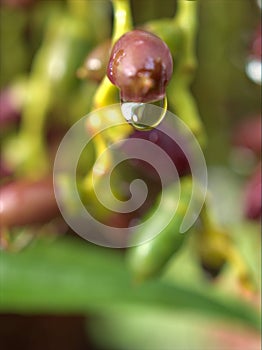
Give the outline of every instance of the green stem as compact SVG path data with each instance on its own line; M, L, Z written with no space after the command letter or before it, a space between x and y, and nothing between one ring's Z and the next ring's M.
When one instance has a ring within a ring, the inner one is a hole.
M168 46L173 57L175 58L180 51L180 48L182 44L182 39L183 34L181 29L178 25L173 19L169 18L162 18L164 19L160 19L147 22L143 27L146 31L153 33L162 39Z
M92 6L90 6L90 1L68 0L67 1L67 6L71 14L79 18L87 17L86 16L86 14L90 11L92 11Z
M251 290L256 288L255 284L252 278L248 267L240 252L236 248L234 244L226 232L222 230L220 226L216 221L212 212L205 202L205 204L202 209L201 215L200 215L202 224L201 237L201 244L204 245L206 241L213 242L211 246L209 242L209 249L213 248L215 252L225 259L233 268L241 284L247 289Z
M112 0L114 12L114 26L112 38L113 45L118 38L126 32L132 29L132 20L131 13L130 4L129 0ZM118 94L118 90L109 80L106 75L98 88L94 97L93 104L93 109L95 109L110 105L119 102ZM95 173L93 178L93 173L94 169L87 174L83 181L83 187L89 195L93 193L94 181L98 182L110 166L111 162L110 155L107 159L103 159L96 167L100 168L100 172ZM106 149L107 147L107 141L102 134L98 134L94 139L94 145L97 159ZM87 122L87 127L90 132L94 134L97 132L96 127L92 124L92 120L88 119ZM129 132L129 126L124 130L122 131L123 135Z
M126 32L132 30L132 18L131 13L130 4L129 0L112 0L113 7L114 11L114 26L112 38L112 45L118 40L118 38ZM97 90L95 96L94 95L93 109L100 108L112 104L119 102L118 95L118 90L109 80L106 75Z
M174 26L177 26L181 29L183 38L181 46L181 52L177 54L173 76L167 91L169 98L169 102L171 106L181 119L187 124L198 139L201 144L205 143L205 137L201 120L200 119L198 109L195 100L190 91L190 87L193 80L195 71L197 66L197 61L195 51L195 39L197 27L197 1L193 1L179 0L177 12L174 18Z
M121 36L126 32L131 30L133 26L132 23L132 16L130 6L130 1L128 0L112 0L113 7L114 11L114 26L112 38L112 44L114 44L119 38Z
M42 136L42 132L44 125L46 115L49 108L50 102L51 97L49 92L50 90L50 85L47 81L43 82L41 78L36 75L30 77L28 89L27 102L24 108L21 129L21 134L28 137L33 138L38 138Z
M17 159L17 173L20 175L36 178L43 175L49 171L49 161L47 156L43 129L44 131L45 120L50 107L51 96L50 91L51 90L49 82L47 80L43 81L40 80L38 74L33 73L29 79L27 90L25 105L23 111L20 132L16 138L17 142L14 146L19 149L20 155ZM13 158L12 153L9 157ZM9 151L13 152L11 149Z

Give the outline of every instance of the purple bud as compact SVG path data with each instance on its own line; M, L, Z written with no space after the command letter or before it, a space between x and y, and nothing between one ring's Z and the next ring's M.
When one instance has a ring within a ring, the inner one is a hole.
M59 212L54 194L52 177L48 177L34 182L26 179L12 182L2 186L0 189L0 211L1 225L4 227L21 226L36 223L46 222L59 215Z
M96 82L100 82L106 74L107 66L108 61L110 56L111 41L112 40L108 39L107 40L103 42L97 46L88 54L82 67L79 68L77 72L78 77L82 79L85 78L96 81Z
M134 30L125 34L117 41L113 47L107 70L107 74L110 81L120 89L121 98L123 101L142 102L150 102L160 100L164 98L166 91L166 87L172 75L173 65L172 57L168 46L158 37L148 32L140 30Z
M251 118L244 119L244 120L240 122L233 132L233 145L237 147L242 147L250 149L250 150L259 155L261 154L261 117L262 116L258 115Z

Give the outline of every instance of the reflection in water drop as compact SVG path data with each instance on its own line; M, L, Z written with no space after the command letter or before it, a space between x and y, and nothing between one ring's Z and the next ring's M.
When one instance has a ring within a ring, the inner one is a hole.
M261 10L262 7L262 0L257 0L257 4Z
M129 122L132 126L138 130L144 131L152 129L158 126L163 119L166 113L167 109L167 100L165 96L163 99L155 102L149 103L125 102L122 101L121 106L121 111L127 122ZM162 107L156 110L155 106Z
M261 84L261 60L256 58L252 58L247 62L246 67L246 72L249 78L254 82L258 84Z

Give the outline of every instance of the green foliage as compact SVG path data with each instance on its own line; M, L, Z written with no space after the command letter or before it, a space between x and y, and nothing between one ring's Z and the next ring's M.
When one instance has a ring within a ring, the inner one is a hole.
M182 284L159 281L148 282L141 285L134 285L120 252L96 247L72 238L63 238L50 243L46 240L38 240L25 250L16 254L1 252L1 301L0 308L1 312L45 313L52 312L70 313L103 312L131 307L151 308L153 310L167 310L174 313L184 311L208 316L217 319L237 322L259 329L259 316L256 310L243 302L231 296L215 296L210 289L195 290Z

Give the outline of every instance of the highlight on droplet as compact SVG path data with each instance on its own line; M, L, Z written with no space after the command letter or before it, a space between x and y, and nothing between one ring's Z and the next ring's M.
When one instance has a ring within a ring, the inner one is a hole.
M134 127L135 129L143 131L149 130L154 128L158 126L164 118L167 110L167 100L166 96L162 99L154 102L148 103L135 102L127 101L121 101L121 111L126 121ZM155 106L161 107L156 109Z

